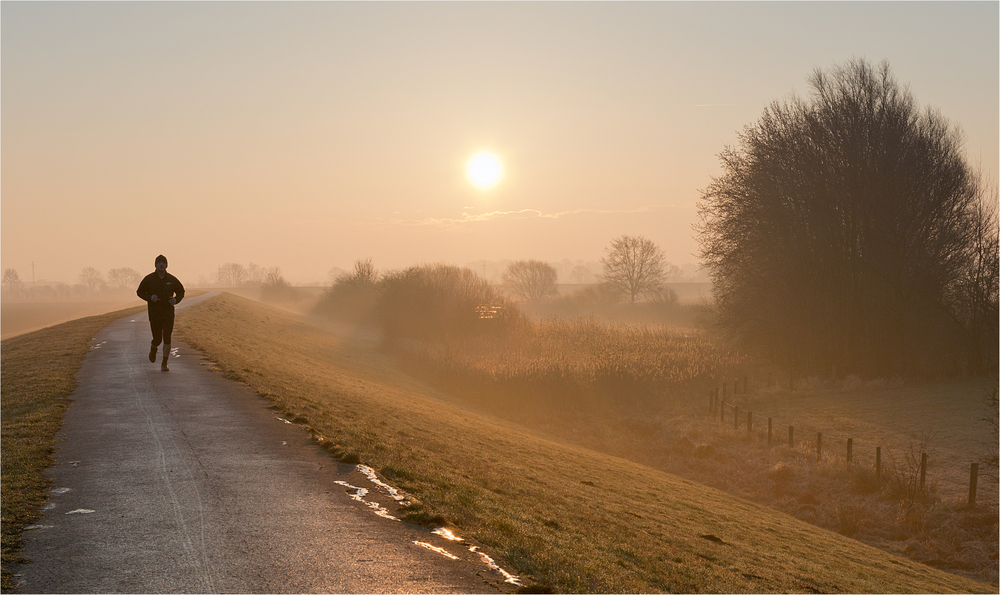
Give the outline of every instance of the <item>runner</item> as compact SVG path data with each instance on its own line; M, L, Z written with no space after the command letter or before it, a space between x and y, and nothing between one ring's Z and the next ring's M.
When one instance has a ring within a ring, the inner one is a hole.
M148 302L148 314L152 335L151 348L149 354L149 361L155 364L158 345L163 342L164 348L161 366L161 371L169 371L168 362L171 346L171 337L174 321L174 306L182 300L185 293L183 285L177 278L166 272L167 264L167 258L161 254L155 258L155 271L146 276L141 282L137 290L137 296Z

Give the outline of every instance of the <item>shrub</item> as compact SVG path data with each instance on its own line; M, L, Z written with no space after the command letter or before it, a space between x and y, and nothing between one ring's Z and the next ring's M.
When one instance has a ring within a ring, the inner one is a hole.
M356 261L354 271L339 275L331 286L323 295L313 311L331 318L346 321L365 323L372 323L379 293L379 276L370 259Z
M515 306L491 285L472 270L449 265L439 264L416 266L385 274L379 284L380 289L376 317L381 328L388 338L408 338L420 340L449 340L491 332L504 331L516 325L521 317Z

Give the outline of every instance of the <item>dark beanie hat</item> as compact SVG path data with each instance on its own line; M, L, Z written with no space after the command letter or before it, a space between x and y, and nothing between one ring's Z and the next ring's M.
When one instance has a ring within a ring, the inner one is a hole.
M167 260L165 256L161 254L157 256L154 262L154 265L157 264L162 261L165 264L167 264Z

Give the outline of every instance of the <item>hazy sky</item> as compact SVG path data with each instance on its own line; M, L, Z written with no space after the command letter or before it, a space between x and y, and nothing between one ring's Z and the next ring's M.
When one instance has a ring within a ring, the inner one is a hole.
M855 57L887 62L922 106L932 106L965 131L967 154L995 179L998 169L1000 94L1000 11L998 2L554 3L122 3L3 2L0 7L1 264L30 282L33 261L36 278L75 283L82 267L152 269L156 254L168 255L171 271L190 284L226 262L280 266L291 281L323 280L328 270L370 256L380 269L440 261L462 264L481 259L598 260L612 237L643 234L659 244L674 264L696 262L695 201L719 170L717 154L772 101L809 94L806 79L815 68L827 69ZM503 160L504 177L497 187L482 192L465 179L465 162L482 148L491 150Z

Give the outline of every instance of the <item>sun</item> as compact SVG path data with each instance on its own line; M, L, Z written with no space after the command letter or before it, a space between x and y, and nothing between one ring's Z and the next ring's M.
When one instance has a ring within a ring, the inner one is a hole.
M468 161L466 170L467 176L471 183L477 187L484 190L494 187L499 181L502 176L503 170L501 162L497 156L489 152L484 151L476 154Z

